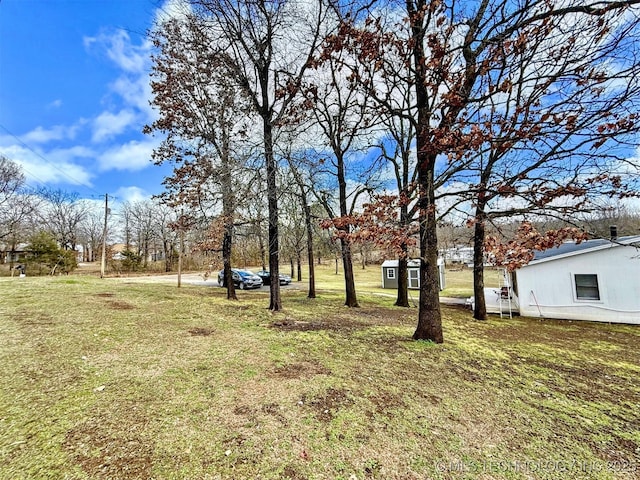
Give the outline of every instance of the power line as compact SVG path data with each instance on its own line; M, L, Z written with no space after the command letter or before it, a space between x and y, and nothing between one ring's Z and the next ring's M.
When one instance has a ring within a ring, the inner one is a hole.
M78 179L73 177L60 168L54 163L49 160L26 143L16 135L6 128L4 125L0 124L0 128L17 141L22 146L59 172L61 175L69 180L73 183L77 184L89 189L98 196L102 197L105 196L93 188L93 187ZM47 183L29 170L23 167L24 170L31 176L43 184Z

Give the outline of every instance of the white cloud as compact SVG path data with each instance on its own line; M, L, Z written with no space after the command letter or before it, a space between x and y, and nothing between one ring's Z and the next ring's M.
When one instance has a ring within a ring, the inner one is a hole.
M62 183L77 185L91 186L92 174L83 166L77 163L78 159L91 157L94 152L84 147L74 147L66 149L60 149L45 153L31 150L15 144L4 147L0 145L0 154L7 156L21 166L26 177L28 184L35 184Z
M145 114L145 121L149 121L154 118L156 114L149 103L152 97L151 86L149 80L148 73L138 77L122 76L115 80L110 86L111 90L122 98L126 104L136 109Z
M123 132L134 123L137 117L133 111L126 109L116 113L104 112L93 120L93 128L92 141L99 142L110 139Z
M151 165L151 156L154 148L158 146L159 141L151 138L140 141L134 140L124 144L115 146L107 150L98 157L99 167L101 171L113 170L134 171L139 171Z
M95 155L95 151L87 147L80 145L76 145L63 148L59 148L50 150L47 155L47 159L51 162L67 163L76 159L92 159Z
M40 126L37 127L33 130L21 136L22 141L28 144L40 144L58 140L73 139L77 133L78 125L72 126L67 126L57 125L46 129Z
M48 104L47 107L50 108L59 108L61 107L63 103L61 99L56 99Z
M101 32L98 36L85 38L85 44L88 49L96 50L103 54L120 70L120 74L109 84L109 90L118 97L113 97L114 102L109 102L109 108L94 120L94 126L93 141L104 141L124 132L128 127L132 127L140 133L145 123L151 123L155 118L156 114L150 104L152 93L149 78L149 73L151 66L150 56L152 45L150 41L144 40L138 44L133 43L127 32L119 30L114 32Z
M95 37L84 37L84 45L88 50L96 46L103 49L109 59L119 68L127 72L137 74L146 73L150 62L149 53L152 46L150 41L146 40L139 45L135 45L132 43L128 33L123 30L118 30L114 32L108 32L104 31Z
M150 199L151 195L142 189L138 187L134 186L130 186L126 187L122 187L117 190L115 196L117 199L117 203L120 204L126 202L134 203L135 202L146 201Z

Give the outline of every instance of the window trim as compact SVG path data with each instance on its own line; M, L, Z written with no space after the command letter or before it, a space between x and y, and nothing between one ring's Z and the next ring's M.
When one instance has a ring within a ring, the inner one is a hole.
M420 273L419 268L413 267L408 269L408 288L415 289L419 289L420 287Z
M593 273L585 274L583 273L575 274L575 272L572 276L574 293L574 300L577 302L602 302L602 294L600 288L600 284L598 278L598 274ZM583 277L587 278L590 277L595 279L595 285L578 285L578 277ZM595 288L596 294L597 292L597 297L591 296L584 296L584 292L582 294L578 290L583 288Z
M391 267L386 269L387 275L386 273L386 278L389 279L396 279L396 273L395 268Z

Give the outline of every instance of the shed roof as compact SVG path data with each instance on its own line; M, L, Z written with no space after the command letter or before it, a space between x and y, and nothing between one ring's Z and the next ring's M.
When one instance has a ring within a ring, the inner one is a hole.
M389 267L398 267L399 265L399 261L397 260L386 260L380 265L384 268ZM407 261L408 267L419 267L420 265L420 260L418 259L411 259Z
M584 241L580 243L572 242L565 242L557 247L542 251L534 251L534 257L530 264L554 260L566 257L613 247L639 244L636 246L640 247L640 236L624 236L615 240L605 239L596 239Z

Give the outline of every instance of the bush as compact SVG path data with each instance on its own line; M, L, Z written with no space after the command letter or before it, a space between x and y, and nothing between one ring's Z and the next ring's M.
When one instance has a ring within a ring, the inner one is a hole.
M142 256L130 250L126 250L122 252L123 257L124 257L121 261L122 266L124 270L132 272L138 271L140 269L142 261Z
M30 271L37 269L38 275L47 274L52 275L56 273L69 273L77 267L77 252L70 250L64 250L59 247L55 239L51 234L41 231L31 237L28 247L28 253L26 261Z

